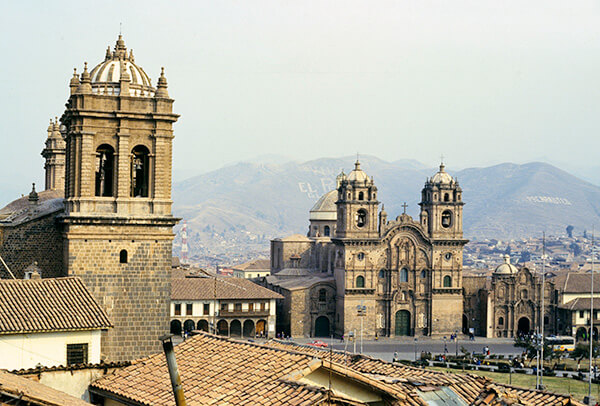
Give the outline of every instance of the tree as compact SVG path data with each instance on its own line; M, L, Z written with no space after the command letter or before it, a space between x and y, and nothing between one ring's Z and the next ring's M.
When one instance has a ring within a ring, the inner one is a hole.
M573 236L573 231L574 227L572 225L568 225L566 228L566 231L569 238L572 238Z

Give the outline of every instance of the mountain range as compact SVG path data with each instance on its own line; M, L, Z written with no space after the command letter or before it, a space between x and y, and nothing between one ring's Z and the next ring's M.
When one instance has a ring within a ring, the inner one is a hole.
M241 162L176 183L173 188L174 214L187 221L191 252L207 248L214 253L219 253L219 246L242 250L249 244L261 247L267 252L269 239L294 233L306 234L308 227L309 210L321 195L335 188L335 178L342 170L347 173L352 170L355 157L322 158L306 162ZM544 231L550 235L564 234L567 225L573 225L579 234L598 222L600 213L600 188L549 164L533 162L525 164L506 163L482 168L471 168L455 171L450 168L445 169L457 179L463 190L465 237L471 239L513 239L539 235ZM439 168L432 168L413 160L387 162L372 156L360 156L361 166L368 175L373 177L379 191L378 198L383 203L390 219L401 214L404 201L408 204L407 213L417 220L419 211L420 192L427 177L432 176Z

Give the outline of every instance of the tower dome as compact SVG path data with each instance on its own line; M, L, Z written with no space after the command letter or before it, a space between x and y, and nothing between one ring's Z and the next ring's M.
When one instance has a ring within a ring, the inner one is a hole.
M353 182L365 182L369 180L369 178L367 174L360 168L360 162L357 160L355 163L355 168L348 174L347 179L348 181Z
M454 182L454 180L451 175L446 172L445 171L445 166L442 161L440 165L440 169L439 170L431 179L431 183L446 184L450 184Z
M132 49L128 52L121 34L120 34L112 52L108 46L105 57L105 60L93 68L90 73L91 86L93 94L116 95L121 95L121 82L128 82L128 91L130 96L147 97L153 97L155 93L156 89L152 87L150 78L140 66L135 64L134 58Z
M511 264L510 261L510 256L506 254L504 256L503 255L504 263L500 265L495 269L494 274L511 275L517 273L518 271L517 267Z

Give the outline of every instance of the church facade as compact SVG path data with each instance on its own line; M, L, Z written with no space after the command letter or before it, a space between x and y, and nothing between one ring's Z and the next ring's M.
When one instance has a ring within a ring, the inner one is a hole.
M34 189L29 197L19 199L0 210L0 253L15 276L22 277L25 264L37 261L44 277L79 276L104 309L115 327L102 335L102 349L105 360L116 361L135 359L160 350L158 337L167 333L169 328L170 274L172 253L173 227L178 221L171 213L171 169L173 133L172 125L179 119L172 109L174 101L169 96L163 70L155 88L146 72L139 66L120 35L114 47L108 48L103 61L89 71L86 64L81 75L74 73L70 81L70 96L60 121L51 122L45 147L42 154L46 161L46 189L38 194ZM10 277L4 268L2 277Z
M281 292L291 285L297 290L303 287L307 289L307 303L315 302L321 306L309 306L310 320L303 320L299 329L290 316L280 327L293 335L345 335L363 328L363 334L369 336L442 335L463 330L462 318L455 316L463 314L462 263L463 246L468 242L462 236L462 191L457 181L446 172L443 164L435 175L428 179L422 191L420 218L415 220L405 213L390 221L377 198L377 188L373 180L361 169L359 161L348 175L342 173L337 178L337 189L323 196L310 213L310 229L307 237L297 236L272 240L272 275L264 279L266 285ZM294 315L296 306L281 309L283 313Z

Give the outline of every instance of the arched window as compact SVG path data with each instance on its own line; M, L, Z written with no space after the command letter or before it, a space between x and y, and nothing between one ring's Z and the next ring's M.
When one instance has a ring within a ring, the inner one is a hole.
M357 227L361 228L365 226L367 221L367 214L366 210L362 209L360 209L357 211L356 218L356 223Z
M498 325L500 326L504 325L504 319L503 317L499 317L498 320Z
M420 277L424 279L425 277L426 279L426 271L424 270L422 270L420 274Z
M447 210L442 213L441 220L442 227L447 228L451 226L452 224L452 212L448 210Z
M364 288L365 286L365 280L363 276L358 276L356 279L356 287L359 288Z
M144 145L138 145L132 150L131 157L131 197L148 197L149 159L149 151Z
M383 278L382 279L385 277L385 273L384 270L380 270L379 273L379 278Z
M319 291L318 298L319 302L321 302L322 303L327 301L327 293L326 289L320 289Z
M121 250L119 255L120 259L120 263L128 263L128 254L127 250Z
M402 268L400 272L399 281L402 282L408 282L408 271L406 268Z
M95 182L95 196L108 197L113 195L114 164L114 150L110 145L104 144L97 148L96 153Z
M325 227L324 225L324 236L330 236L330 227L326 225Z
M450 276L446 275L443 279L443 287L451 287L452 283L452 278Z
M360 201L364 200L364 194L362 191L360 193L359 191L358 200L362 200Z

